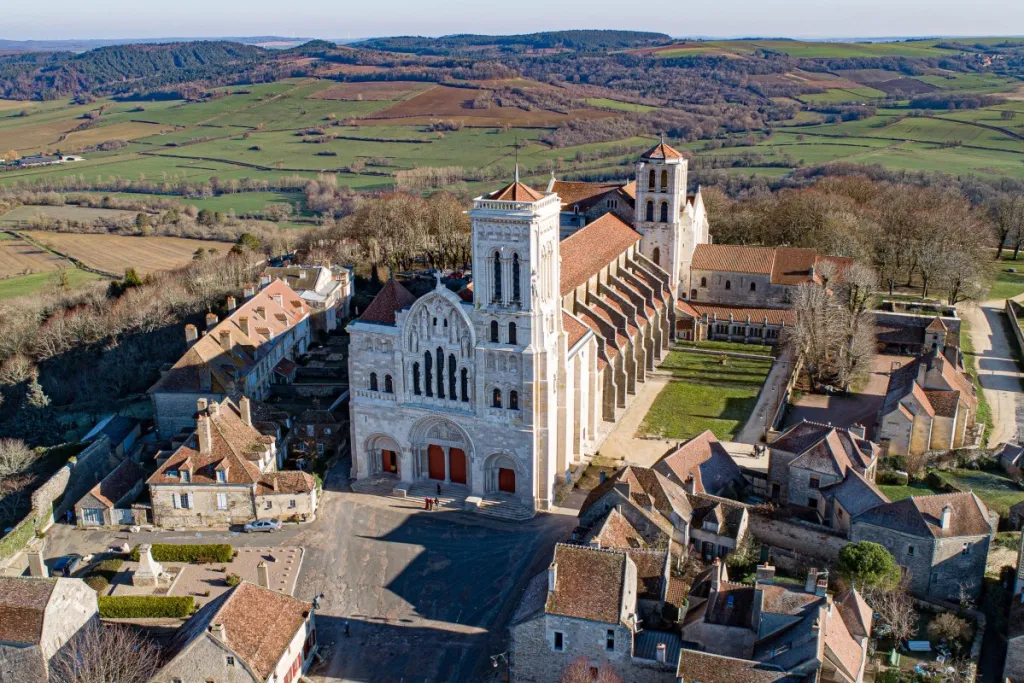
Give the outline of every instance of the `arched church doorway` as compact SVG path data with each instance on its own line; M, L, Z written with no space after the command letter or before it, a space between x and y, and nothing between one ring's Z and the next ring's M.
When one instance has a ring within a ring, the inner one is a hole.
M498 468L498 487L499 491L507 493L516 493L516 479L514 470L506 468Z
M445 478L445 460L444 449L440 446L431 444L428 448L428 478L443 481Z
M398 473L398 457L395 451L387 449L381 449L381 472L396 474Z
M456 448L451 448L449 452L449 475L451 483L463 484L467 484L467 461L465 453L462 449Z

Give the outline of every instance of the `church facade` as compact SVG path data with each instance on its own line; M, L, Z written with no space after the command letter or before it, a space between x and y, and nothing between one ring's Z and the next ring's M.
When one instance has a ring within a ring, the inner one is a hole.
M358 319L350 324L351 441L354 478L394 478L396 485L427 481L464 487L470 495L512 495L535 511L552 505L555 485L564 480L571 466L594 454L638 389L667 352L676 325L676 301L688 281L695 246L710 241L702 202L686 195L686 159L664 142L645 153L636 165L638 182L615 190L595 185L610 210L584 223L560 197L556 180L543 193L516 181L501 190L474 199L471 213L474 284L458 294L441 285L418 299L391 279ZM632 226L610 204L632 200Z

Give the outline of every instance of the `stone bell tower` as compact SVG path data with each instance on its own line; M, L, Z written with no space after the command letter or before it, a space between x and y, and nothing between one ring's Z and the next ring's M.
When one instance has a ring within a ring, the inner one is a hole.
M684 263L688 264L691 258L694 240L685 238L684 232L690 227L686 215L686 198L688 162L681 153L663 141L640 157L636 166L636 197L634 229L643 236L641 243L642 253L669 274L671 291L675 297L684 296L686 283Z

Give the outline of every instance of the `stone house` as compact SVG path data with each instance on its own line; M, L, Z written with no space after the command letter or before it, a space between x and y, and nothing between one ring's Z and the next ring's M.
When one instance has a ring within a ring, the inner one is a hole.
M958 348L947 347L944 354L938 348L909 362L891 373L884 402L879 412L878 439L889 455L919 454L932 450L948 450L972 444L969 436L975 426L978 403L975 387L971 378L964 370Z
M308 473L295 471L278 472L275 437L263 435L253 426L250 401L244 396L237 406L229 398L220 403L199 399L197 403L197 429L158 468L148 481L155 524L163 526L202 526L244 523L262 518L291 517L308 518L316 509L318 491L315 481Z
M746 481L739 467L711 431L708 430L683 444L673 452L662 457L654 464L653 469L690 493L704 493L715 496L738 498L746 486Z
M754 661L741 659L688 649L683 649L680 654L675 683L804 683L806 678L779 670L777 667Z
M636 182L596 182L558 181L553 173L545 191L557 194L561 203L560 226L563 239L582 227L609 212L613 213L627 223L632 223L634 219L634 207L636 195Z
M194 324L185 325L186 352L148 391L152 402L158 433L163 439L170 439L182 431L190 432L195 427L195 406L197 400L219 401L226 397L246 396L263 401L269 396L272 384L288 382L295 374L294 359L305 353L310 341L310 306L282 280L267 284L256 293L247 290L248 297L238 306L234 297L227 297L227 316L221 320L214 313L207 314L206 331L201 335Z
M304 677L318 648L314 608L310 603L243 581L203 607L182 625L164 652L164 664L149 683L181 683L197 681L219 681L263 683L294 683Z
M325 457L329 458L334 456L345 439L342 422L331 411L322 409L311 409L305 411L295 419L293 429L290 435L291 449L291 454L296 457L318 458Z
M622 679L641 683L671 681L681 646L678 632L642 626L645 617L655 625L661 624L660 610L671 594L671 578L668 571L668 554L664 552L611 550L558 544L548 570L531 580L513 616L510 628L510 681L557 683L563 670L577 658L585 658L592 667L612 668Z
M813 249L704 244L696 245L688 278L681 292L680 314L677 321L683 338L695 340L720 340L753 343L776 343L781 329L795 320L788 310L796 288L810 284L826 284L823 275L826 271L841 271L853 262L846 258L821 256Z
M827 592L827 573L811 569L803 589L774 583L775 568L764 564L758 567L754 585L730 582L724 563L716 559L711 568L702 574L694 584L682 628L683 638L709 653L746 662L729 666L744 670L783 672L799 680L838 681L845 683L859 683L864 679L873 613L857 592L851 590L835 598ZM690 680L701 680L690 667Z
M982 589L988 550L998 526L998 515L988 510L984 503L973 493L958 493L916 496L877 506L853 518L850 529L850 540L855 543L864 540L878 543L886 547L899 565L910 575L910 588L915 594L947 600L959 600L961 586L971 595L976 597Z
M769 446L769 463L768 482L773 503L817 510L819 506L819 489L843 482L851 470L859 473L865 479L873 483L879 454L876 445L866 439L863 427L840 428L825 424L803 421L781 433Z
M915 302L883 301L879 310L874 312L876 328L876 339L884 352L895 355L919 355L928 353L935 349L944 350L948 347L959 349L961 322L954 307L936 304L919 304Z
M818 491L818 516L822 523L849 536L851 520L858 515L877 506L891 502L874 483L856 470L852 468L847 471L846 477L841 482L822 486Z
M110 415L99 422L82 438L83 442L90 443L105 435L110 441L112 453L119 459L123 459L129 455L141 434L142 420L121 415Z
M147 476L146 470L138 463L130 459L125 459L74 505L78 528L91 527L144 524L148 521L143 510L135 510L130 507L144 489Z
M99 623L96 592L79 579L59 578L36 578L0 576L0 680L21 683L45 683L48 679L49 666L52 658L62 652L82 629Z
M265 285L277 280L284 281L310 308L311 329L313 333L323 332L328 333L337 329L338 323L350 316L351 302L354 295L354 277L348 268L340 267L292 265L277 267L269 267L264 270L261 283Z

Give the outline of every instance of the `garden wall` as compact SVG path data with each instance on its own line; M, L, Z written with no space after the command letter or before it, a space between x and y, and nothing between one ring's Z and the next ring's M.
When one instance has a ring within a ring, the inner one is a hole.
M1019 316L1024 317L1024 307L1012 300L1007 299L1005 303L1005 309L1011 328L1016 339L1019 351L1024 355L1024 335L1019 320Z
M759 513L750 515L749 530L760 543L782 550L780 559L794 563L799 563L799 558L803 558L805 564L809 561L831 564L835 562L842 548L849 542L843 535L827 527L809 523L787 520L772 519ZM799 569L802 567L785 567L789 569Z

